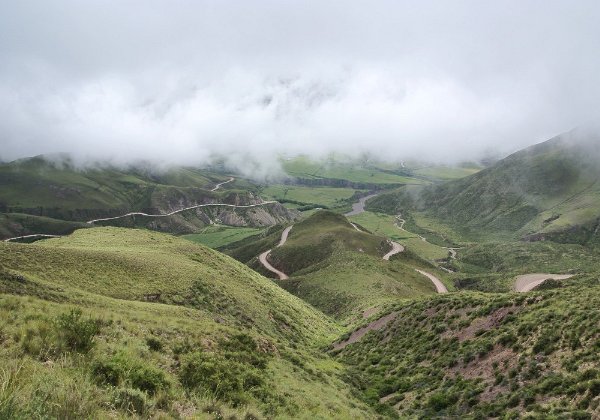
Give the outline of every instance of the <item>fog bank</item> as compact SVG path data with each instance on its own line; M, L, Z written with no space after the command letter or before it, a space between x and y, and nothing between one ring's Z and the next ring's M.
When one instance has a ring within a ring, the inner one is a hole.
M511 1L494 3L477 1L373 2L254 2L66 1L19 1L0 4L0 158L6 160L46 153L68 152L80 161L107 160L119 164L142 160L164 164L198 165L223 156L229 164L260 175L277 170L277 156L303 154L321 157L334 151L358 156L366 151L384 160L423 159L449 163L477 158L488 152L504 154L598 119L600 104L600 3L593 1Z

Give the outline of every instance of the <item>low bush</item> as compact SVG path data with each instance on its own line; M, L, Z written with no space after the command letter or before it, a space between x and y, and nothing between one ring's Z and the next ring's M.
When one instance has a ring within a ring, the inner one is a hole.
M94 346L94 338L100 331L101 321L97 319L83 319L81 309L73 309L68 313L59 315L55 321L57 333L60 344L69 350L83 353L87 352Z
M126 385L133 388L146 392L152 396L160 390L165 390L170 388L170 384L163 371L143 361L134 359L129 357L123 353L119 353L112 357L94 361L92 365L92 372L98 383L105 385L118 386Z
M146 412L148 408L148 401L145 393L137 389L125 388L119 388L114 391L113 402L116 408L120 409L132 414L143 416Z
M258 351L256 344L250 336L244 335L237 335L228 340L221 342L219 351L213 353L197 351L186 355L183 359L179 373L179 377L182 383L188 390L203 393L208 393L219 399L229 401L235 406L246 404L251 396L264 401L273 397L268 381L266 370L267 358L265 354Z

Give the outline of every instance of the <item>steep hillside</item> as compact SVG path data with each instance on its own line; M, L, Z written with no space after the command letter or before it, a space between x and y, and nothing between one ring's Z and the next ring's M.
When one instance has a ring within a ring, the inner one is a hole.
M3 361L0 380L0 418L53 417L117 417L134 414L144 417L160 416L214 418L220 415L319 418L370 417L368 408L350 395L350 390L338 377L341 367L319 350L342 331L324 315L233 259L191 242L154 232L113 228L95 228L76 231L72 236L29 244L0 243L0 356Z
M384 237L374 235L359 226L354 226L342 215L322 210L295 224L283 246L272 248L279 240L280 232L273 232L259 239L248 238L241 242L241 246L225 251L259 271L269 275L255 259L260 252L273 248L269 258L271 264L288 275L290 279L276 281L279 285L325 312L347 323L363 319L363 313L375 313L387 304L402 298L416 297L436 292L430 281L415 271L415 267L433 268L409 252L395 255L388 261L381 258L392 248L389 240Z
M179 167L161 170L154 168L141 167L119 168L108 165L78 169L66 156L50 157L39 156L0 165L0 212L4 214L0 222L0 233L3 238L36 233L63 234L79 227L75 222L85 222L93 219L118 216L133 211L139 211L151 214L161 214L204 203L224 203L240 205L254 204L261 201L254 191L255 187L246 182L203 170ZM298 214L275 203L263 208L246 209L216 208L194 210L159 219L141 217L119 219L108 224L131 227L135 226L175 233L193 233L214 222L236 226L264 226L294 220Z
M597 418L600 408L600 362L597 356L600 348L600 319L597 308L600 303L600 290L596 277L567 284L560 289L534 292L524 295L451 294L399 304L389 310L388 321L378 329L370 332L357 342L337 351L338 358L349 366L346 379L362 390L363 398L378 407L377 411L390 417L409 418L522 418L530 415L534 418Z
M531 240L549 239L564 242L584 243L597 241L600 211L600 139L597 135L576 130L516 153L473 175L431 187L404 189L377 197L368 203L368 209L397 213L423 212L453 226L463 234L471 238L479 239L488 235L500 235L504 237Z

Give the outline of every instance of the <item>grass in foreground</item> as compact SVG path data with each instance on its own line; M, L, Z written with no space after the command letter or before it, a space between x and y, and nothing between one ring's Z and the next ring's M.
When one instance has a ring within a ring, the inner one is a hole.
M241 264L221 254L191 242L154 232L113 228L94 228L77 231L69 237L38 242L34 244L0 244L0 356L3 362L0 380L0 417L80 418L137 416L144 417L185 417L213 418L223 416L327 418L370 417L369 409L350 395L350 389L337 377L342 367L320 351L342 330L324 315Z

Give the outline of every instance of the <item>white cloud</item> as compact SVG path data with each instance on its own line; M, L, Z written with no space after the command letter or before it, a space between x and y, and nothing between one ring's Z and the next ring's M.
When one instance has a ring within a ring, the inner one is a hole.
M600 108L599 7L597 2L536 1L491 3L474 1L442 2L346 2L342 3L261 1L255 2L22 2L0 5L0 158L9 159L38 154L68 151L80 157L125 162L142 159L163 163L197 164L216 154L229 156L234 164L254 168L250 160L263 161L262 172L273 170L273 158L280 153L371 152L384 158L424 157L449 161L472 158L493 147L506 152L541 140L596 118Z

